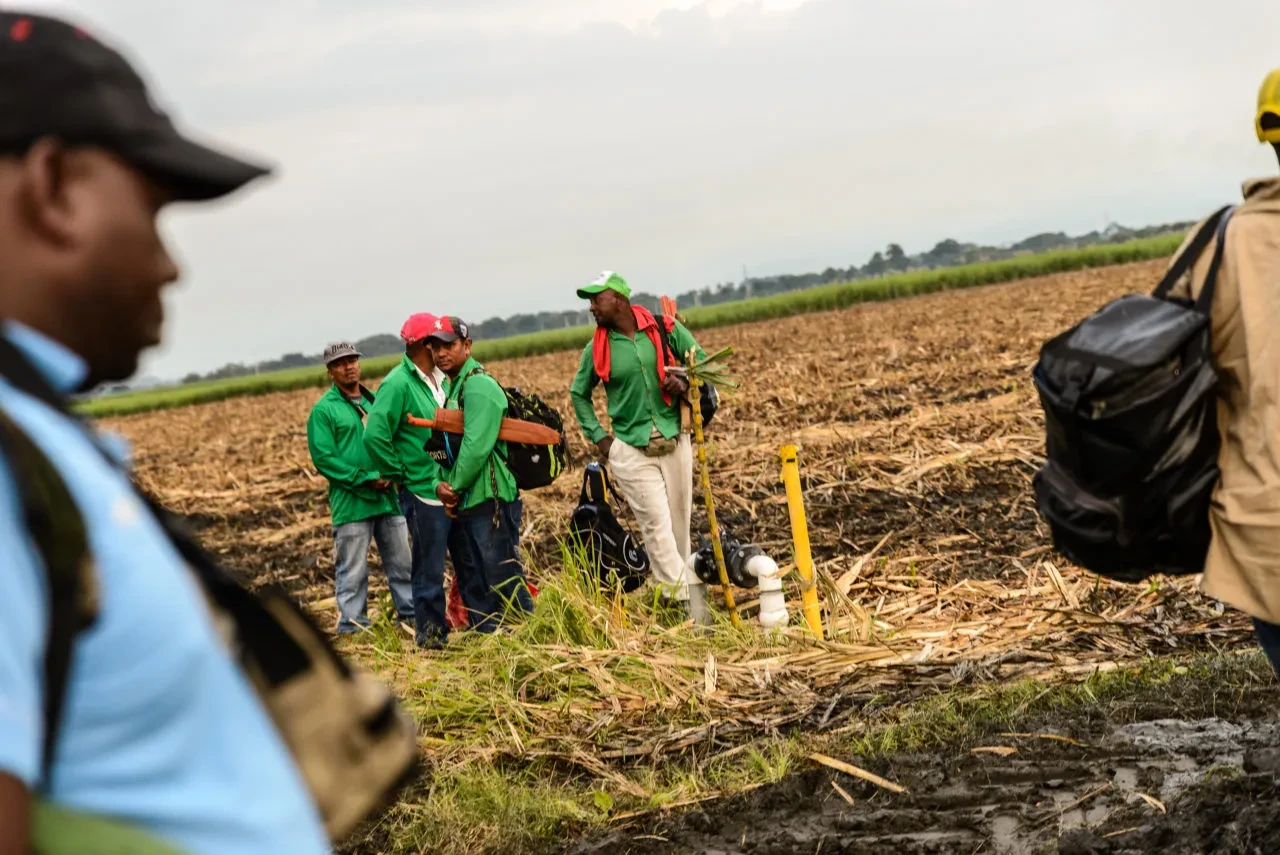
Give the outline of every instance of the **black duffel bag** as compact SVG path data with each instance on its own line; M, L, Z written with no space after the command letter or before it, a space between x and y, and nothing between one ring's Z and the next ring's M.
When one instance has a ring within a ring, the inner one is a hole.
M650 561L643 544L626 529L615 515L609 501L612 486L604 469L599 462L590 462L585 468L579 502L570 519L570 541L583 549L587 566L606 588L613 588L615 584L620 585L624 593L629 593L640 587L650 574Z
M1046 461L1033 480L1039 513L1049 526L1055 549L1072 562L1099 575L1126 582L1139 582L1154 574L1183 575L1201 573L1210 539L1209 503L1218 479L1219 434L1216 418L1217 376L1212 360L1210 310L1232 208L1228 205L1211 215L1151 294L1129 294L1113 301L1043 346L1032 376L1045 414ZM1171 298L1169 292L1217 235L1216 248L1201 292L1194 302Z

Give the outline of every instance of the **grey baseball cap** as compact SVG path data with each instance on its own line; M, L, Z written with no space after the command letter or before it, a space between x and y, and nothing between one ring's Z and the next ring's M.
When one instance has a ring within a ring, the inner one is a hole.
M355 346L347 342L330 343L325 349L323 353L323 361L326 366L337 360L351 356L362 357L362 355Z

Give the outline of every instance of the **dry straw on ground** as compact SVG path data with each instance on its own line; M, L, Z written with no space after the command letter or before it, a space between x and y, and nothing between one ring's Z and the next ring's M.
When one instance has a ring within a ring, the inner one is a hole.
M793 726L826 732L857 728L868 703L890 703L940 688L981 681L1075 677L1156 655L1241 645L1250 639L1247 620L1198 594L1192 578L1131 587L1101 582L1056 558L1035 512L1030 480L1042 448L1041 417L1028 372L1042 341L1114 295L1152 287L1162 262L1152 262L717 330L704 336L707 350L732 344L742 389L725 401L711 433L717 512L721 523L788 564L790 537L777 453L782 443L799 442L810 533L831 637L815 641L802 630L794 573L786 581L793 626L776 638L721 628L709 639L635 618L624 623L610 604L556 589L559 547L580 483L580 468L527 498L525 545L546 586L543 623L502 639L468 639L438 658L400 654L389 644L357 646L417 703L427 745L441 764L544 758L640 797L646 786L626 770L681 753L707 764ZM308 463L304 422L317 393L305 391L127 418L111 423L134 439L142 481L168 504L201 525L206 542L249 579L285 583L332 618L331 545L322 481ZM536 391L570 414L567 391L579 354L565 352L489 366L502 381ZM589 456L586 442L574 429L571 448L579 463ZM746 613L751 614L752 592L738 591Z

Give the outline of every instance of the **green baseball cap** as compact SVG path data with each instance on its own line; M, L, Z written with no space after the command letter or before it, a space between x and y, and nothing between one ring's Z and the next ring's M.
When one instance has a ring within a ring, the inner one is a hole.
M604 271L594 280L585 287L578 289L577 296L582 299L587 299L606 290L614 290L624 297L629 298L631 294L631 289L625 280L619 275L611 271Z

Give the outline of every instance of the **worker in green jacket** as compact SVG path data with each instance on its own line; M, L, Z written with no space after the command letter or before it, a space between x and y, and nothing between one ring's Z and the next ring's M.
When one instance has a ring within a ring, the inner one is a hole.
M468 324L455 317L441 317L429 337L435 362L450 378L446 407L463 411L463 433L455 458L437 487L437 494L449 511L458 517L487 588L482 620L475 627L488 633L499 627L508 606L526 613L532 611L532 600L518 552L522 504L514 477L505 463L506 443L498 439L501 422L509 408L504 390L471 355L471 343Z
M334 533L335 588L339 613L338 634L350 634L370 625L367 614L368 551L375 539L400 621L414 621L411 581L411 555L406 521L395 498L393 483L374 469L363 447L364 419L376 396L361 383L360 353L352 344L344 342L328 345L322 355L333 385L314 405L307 422L308 444L313 465L327 479L331 521Z
M689 564L693 497L693 456L689 433L682 428L681 407L690 387L686 376L680 371L685 354L692 350L700 360L707 356L687 328L678 321L656 318L651 312L630 302L631 289L621 275L608 271L576 292L580 298L590 300L590 310L598 326L591 341L585 346L570 392L575 415L587 439L597 446L608 465L616 487L635 514L656 581L665 597L672 598L700 625L709 621L705 605L705 587ZM592 401L593 391L603 385L612 432L601 426Z
M400 505L412 531L412 587L418 647L438 650L448 641L444 579L446 554L451 558L463 604L467 608L472 626L485 613L486 597L483 579L477 574L462 527L449 517L436 491L443 471L425 448L430 431L408 424L408 416L430 419L446 399L446 376L435 364L426 338L436 327L437 317L429 313L417 313L406 319L399 334L406 347L402 360L382 380L364 435L364 446L377 471L400 485Z

